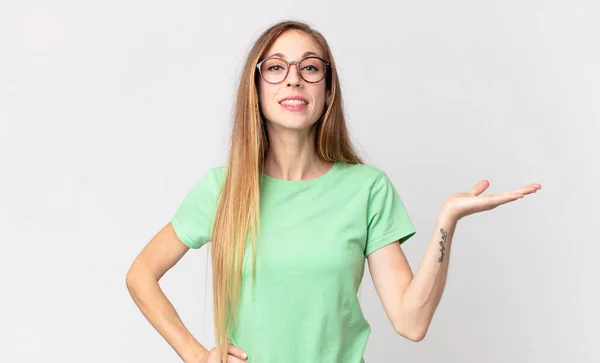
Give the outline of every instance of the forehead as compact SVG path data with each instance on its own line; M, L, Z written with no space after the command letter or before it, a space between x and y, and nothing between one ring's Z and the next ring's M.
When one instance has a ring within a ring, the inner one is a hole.
M309 52L317 55L323 57L323 53L318 43L309 35L301 31L295 30L288 30L279 36L272 45L266 52L266 58L276 53L277 53L284 58L289 60L293 60L302 58L304 54Z

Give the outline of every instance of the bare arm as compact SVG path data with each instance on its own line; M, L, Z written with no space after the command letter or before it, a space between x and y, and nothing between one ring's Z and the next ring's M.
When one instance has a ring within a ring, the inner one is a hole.
M397 333L412 341L421 341L425 336L434 313L441 299L445 284L448 269L451 241L456 226L456 222L446 217L444 213L439 214L423 260L414 276L399 243L394 243L386 246L370 254L368 258L370 272L377 292L382 302L385 312Z
M412 331L415 342L422 340L425 336L441 298L446 283L449 264L452 241L457 222L441 211L436 220L435 226L423 259L411 283L406 290L402 297L400 310L402 314L397 323L398 329Z
M131 265L126 277L126 285L134 301L146 318L165 340L169 343L184 362L195 362L199 360L200 354L207 351L191 334L185 326L171 303L160 288L159 281L161 277L183 257L189 248L179 240L169 222L165 227L160 230L143 249Z
M368 257L369 268L375 287L383 305L384 309L394 328L399 334L413 341L420 341L425 337L435 311L440 301L446 283L451 245L457 222L468 215L493 209L500 205L515 201L542 188L540 184L531 184L511 192L479 196L490 185L486 179L477 184L468 192L455 194L445 203L436 219L435 226L424 257L414 277L399 243L393 243L371 253Z

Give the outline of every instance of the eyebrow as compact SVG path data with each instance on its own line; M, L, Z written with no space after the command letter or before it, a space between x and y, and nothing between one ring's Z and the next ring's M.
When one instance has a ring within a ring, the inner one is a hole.
M273 57L277 57L285 59L288 59L281 53L275 53L271 55L266 57L267 58ZM301 58L304 58L308 56L314 56L321 57L317 54L309 51L304 53Z

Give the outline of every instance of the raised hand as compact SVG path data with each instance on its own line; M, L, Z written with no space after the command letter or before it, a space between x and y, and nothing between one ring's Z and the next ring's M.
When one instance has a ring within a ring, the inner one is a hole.
M490 185L489 181L484 179L475 185L472 189L467 192L459 193L452 195L445 203L443 209L452 218L457 221L466 216L476 213L493 209L500 205L508 203L524 197L526 195L536 192L541 189L541 184L530 184L521 188L512 191L496 194L481 195Z

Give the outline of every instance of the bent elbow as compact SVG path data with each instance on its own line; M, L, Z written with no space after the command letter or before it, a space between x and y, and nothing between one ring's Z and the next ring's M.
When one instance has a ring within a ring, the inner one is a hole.
M143 272L136 268L132 266L127 272L125 276L125 283L128 290L131 291L135 289L140 283L140 281L143 281L144 277L144 276Z
M422 341L425 337L427 333L427 327L424 327L426 328L407 330L406 331L400 330L396 330L397 333L403 337L413 342L418 342Z
M413 342L419 342L423 340L425 338L426 334L425 332L418 332L410 335L410 336L411 337L407 338Z
M126 274L125 279L125 283L126 287L130 293L133 291L135 285L136 279L134 274L130 271Z

